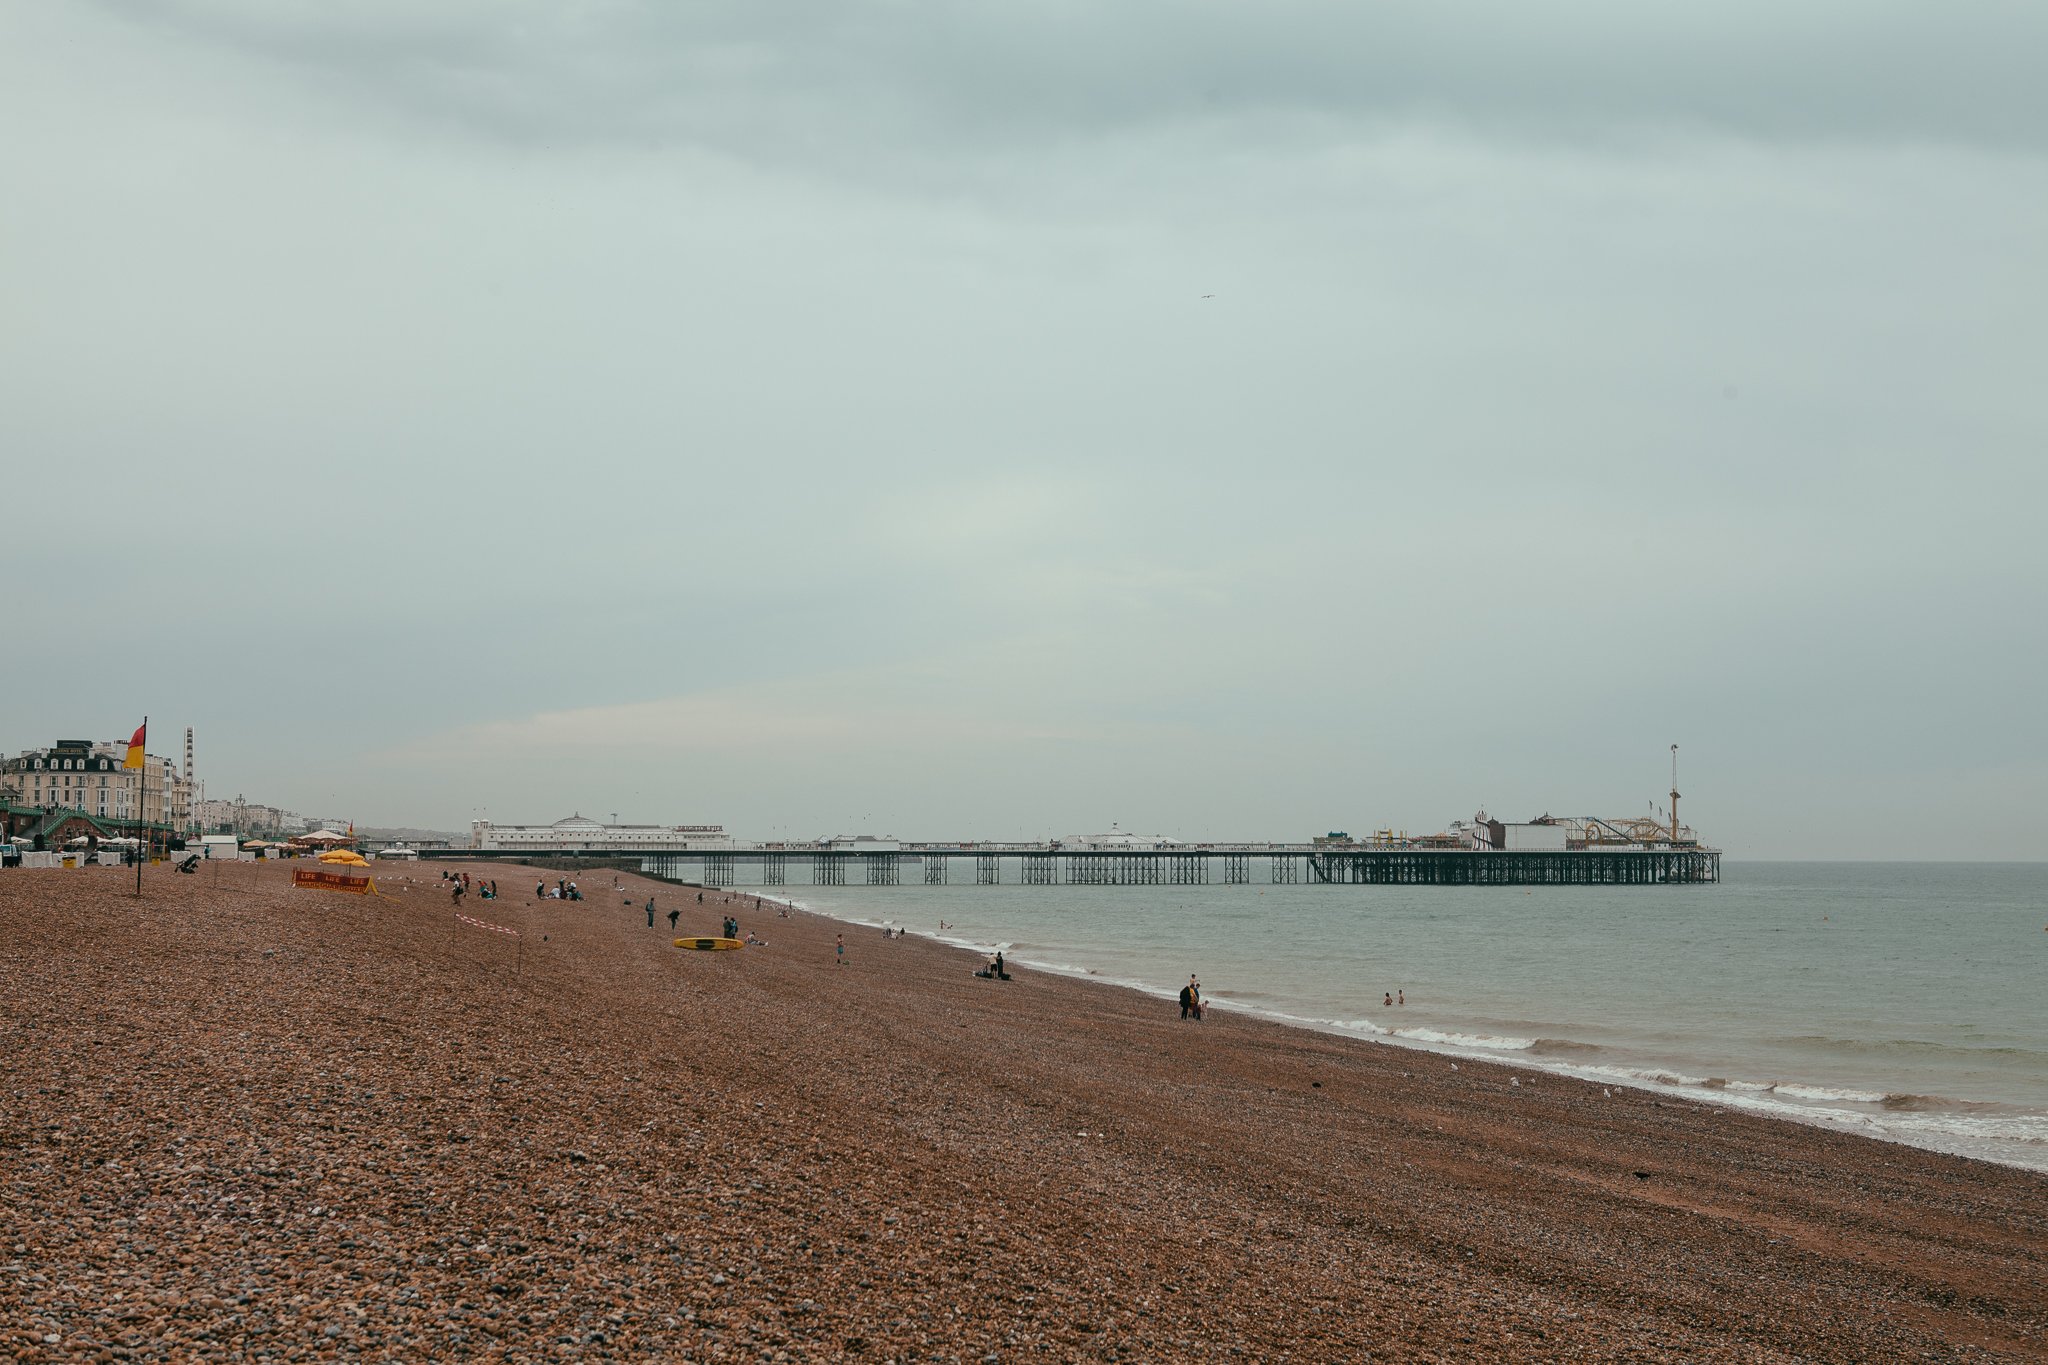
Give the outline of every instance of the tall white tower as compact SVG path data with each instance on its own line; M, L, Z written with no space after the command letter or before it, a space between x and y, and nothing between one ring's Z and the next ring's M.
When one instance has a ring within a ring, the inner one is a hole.
M196 820L200 799L200 791L196 781L194 761L194 728L188 725L185 730L184 759L184 772L186 807L184 814L184 822L188 828L186 832L197 828Z

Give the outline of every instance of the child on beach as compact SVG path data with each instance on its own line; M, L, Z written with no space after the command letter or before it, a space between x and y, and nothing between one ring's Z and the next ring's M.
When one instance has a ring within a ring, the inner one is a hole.
M843 933L837 935L836 948L836 965L843 967L845 963L845 946Z

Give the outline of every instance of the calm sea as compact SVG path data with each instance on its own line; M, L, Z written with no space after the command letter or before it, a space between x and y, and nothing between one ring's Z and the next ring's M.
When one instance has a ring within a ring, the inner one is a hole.
M795 903L860 924L900 924L975 948L1003 948L1017 966L1085 975L1170 997L1195 972L1212 1004L1315 1027L1779 1114L1950 1152L2048 1171L2048 864L1728 864L1720 886L1476 888L1290 885L786 887ZM1389 992L1405 992L1406 1005L1385 1006Z

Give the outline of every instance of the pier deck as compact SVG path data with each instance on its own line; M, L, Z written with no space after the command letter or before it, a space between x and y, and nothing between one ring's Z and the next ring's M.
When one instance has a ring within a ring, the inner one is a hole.
M893 850L876 852L796 846L721 849L613 850L593 848L542 851L428 850L426 858L566 862L633 861L651 875L721 886L738 885L740 869L759 872L747 884L784 887L800 873L810 885L924 886L971 885L1184 885L1268 883L1276 884L1517 886L1710 884L1719 882L1721 850L1694 846L1618 847L1531 851L1248 844L1173 845L1146 849L1089 849L1056 845L904 844Z

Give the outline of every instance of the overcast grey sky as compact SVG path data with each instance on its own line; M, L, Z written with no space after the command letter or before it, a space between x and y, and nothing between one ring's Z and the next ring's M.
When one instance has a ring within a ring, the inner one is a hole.
M1123 826L1196 838L1442 826L1457 816L1644 812L1680 743L1685 816L1735 857L2048 857L2048 536L2048 403L2048 8L2024 3L1570 4L752 2L0 3L0 561L9 589L0 657L0 745L123 736L146 710L164 751L193 723L209 790L382 825L597 816L725 823L741 835L1039 836Z

